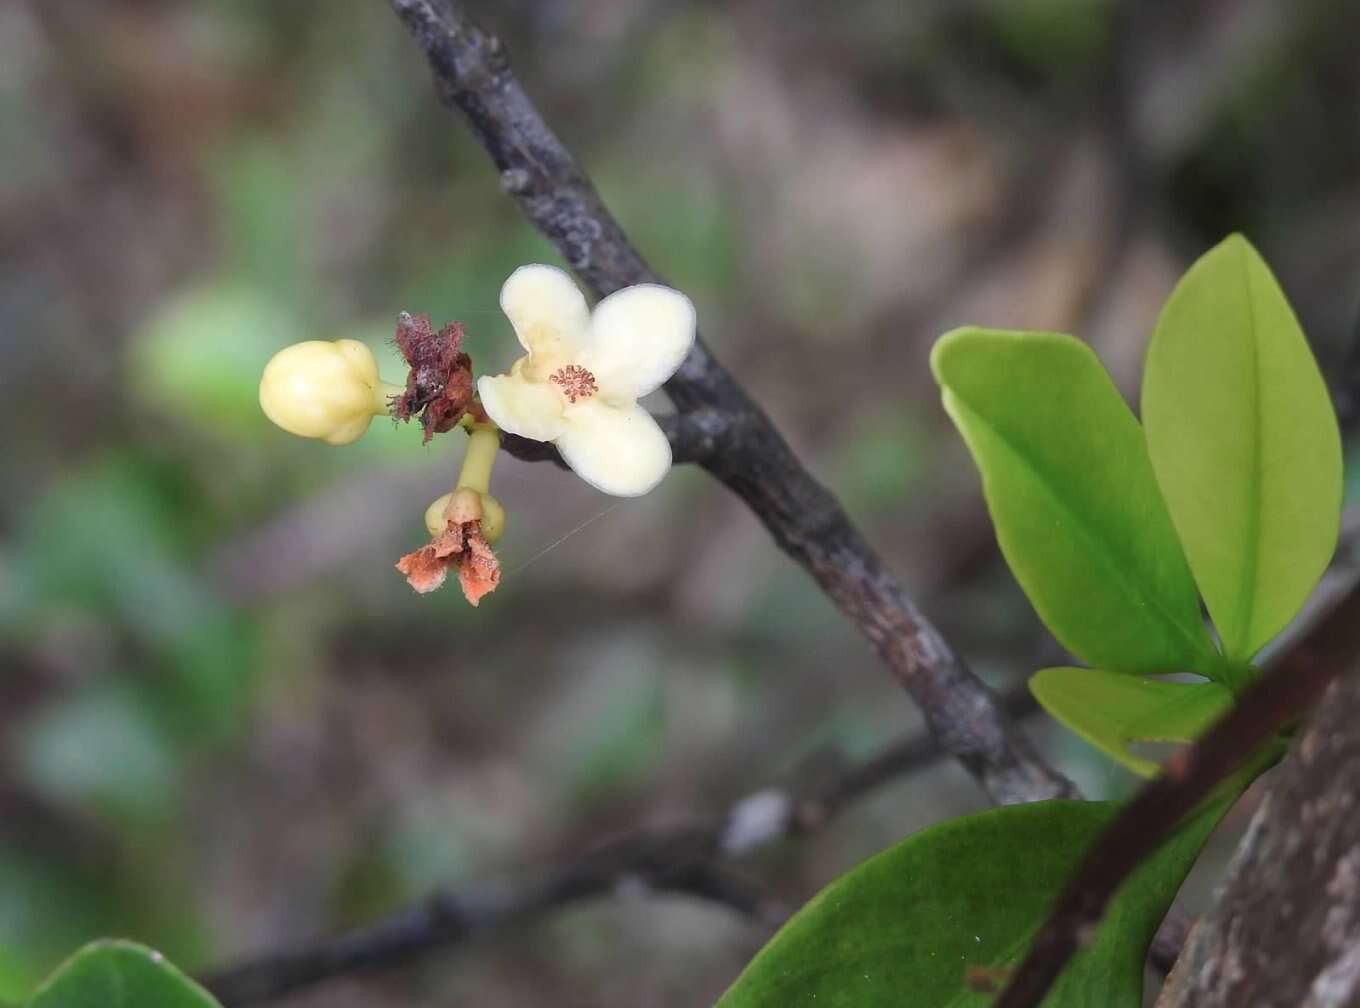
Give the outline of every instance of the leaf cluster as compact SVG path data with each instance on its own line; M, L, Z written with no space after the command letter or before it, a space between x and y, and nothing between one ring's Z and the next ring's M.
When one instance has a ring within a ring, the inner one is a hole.
M1114 759L1148 777L1160 766L1133 749L1136 742L1191 742L1223 714L1257 673L1252 658L1294 617L1330 560L1338 535L1342 481L1340 437L1326 388L1297 321L1269 268L1245 239L1234 235L1203 256L1176 286L1158 321L1145 361L1141 425L1090 347L1068 334L963 328L942 336L930 359L943 399L981 471L984 494L1007 562L1046 626L1085 665L1042 669L1031 678L1031 690L1050 713ZM786 925L737 979L719 1008L807 1005L960 1007L991 1003L985 982L1021 959L1057 892L1111 817L1111 803L1052 801L965 816L914 835L836 880ZM1249 769L1221 788L1119 890L1094 938L1067 968L1044 1002L1050 1008L1138 1008L1142 1003L1143 961L1154 933L1210 831L1252 777Z
M1003 554L1042 620L1065 647L1091 667L1043 669L1030 681L1034 694L1054 716L1115 759L1146 776L1158 767L1129 748L1137 741L1191 742L1231 704L1233 696L1258 674L1251 660L1297 613L1332 556L1338 534L1342 485L1340 436L1325 385L1290 305L1264 261L1243 237L1232 236L1203 256L1176 286L1160 316L1145 359L1141 426L1091 349L1073 336L967 328L942 337L931 358L947 409L973 452ZM1196 682L1147 678L1191 672ZM1213 636L1201 615L1201 597L1212 621Z

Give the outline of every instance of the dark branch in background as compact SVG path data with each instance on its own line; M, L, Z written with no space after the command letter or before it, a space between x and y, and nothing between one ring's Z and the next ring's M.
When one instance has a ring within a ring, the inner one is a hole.
M970 671L918 609L850 521L834 497L802 465L764 412L712 355L701 339L666 388L681 417L707 416L712 424L706 452L696 460L746 502L784 551L797 561L872 643L922 711L931 730L944 749L962 762L995 802L1012 803L1078 794L1071 782L1045 764L987 687ZM631 284L661 280L634 249L575 159L543 120L512 71L500 41L478 26L454 0L389 0L428 57L443 104L461 113L500 171L502 185L597 298Z
M1360 647L1360 588L1357 584L1319 626L1279 660L1278 665L1242 695L1231 712L1194 745L1175 756L1162 775L1145 786L1122 809L1100 837L1060 897L1027 956L996 1003L996 1008L1034 1008L1084 940L1100 922L1110 898L1141 861L1155 851L1186 815L1265 744L1281 728L1315 704L1332 680L1349 670Z
M264 1002L336 976L400 965L435 947L452 945L493 929L529 919L542 912L626 887L630 882L657 890L686 893L732 906L743 913L759 913L761 898L744 882L706 862L682 837L666 837L677 844L675 851L647 845L645 837L630 843L608 846L536 882L524 885L481 884L436 893L422 904L313 947L274 955L208 976L200 980L227 1008Z
M943 755L937 742L927 734L891 746L815 786L768 787L747 796L710 821L625 835L531 882L481 883L436 892L418 905L332 939L216 971L201 980L228 1008L262 1002L343 974L398 965L434 949L447 947L550 910L633 887L682 894L722 905L772 925L780 921L785 913L725 864L781 841L822 827L857 799ZM1021 689L1003 698L1006 712L1014 718L1038 709L1027 690Z

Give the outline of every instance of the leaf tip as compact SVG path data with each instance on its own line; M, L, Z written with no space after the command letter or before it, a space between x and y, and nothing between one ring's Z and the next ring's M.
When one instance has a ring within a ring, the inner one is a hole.
M929 366L937 384L943 387L949 384L946 374L949 364L949 360L957 351L959 345L967 342L969 336L979 331L975 327L965 326L952 329L946 332L937 339L931 350L929 357Z
M1234 257L1248 269L1248 264L1254 264L1269 272L1269 268L1259 251L1246 235L1240 232L1232 232L1204 254L1199 261L1210 261L1221 258ZM1193 270L1200 262L1196 262L1191 268Z

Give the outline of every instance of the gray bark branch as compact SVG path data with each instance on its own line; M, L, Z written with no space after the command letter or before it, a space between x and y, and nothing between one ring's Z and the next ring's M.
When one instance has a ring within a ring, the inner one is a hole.
M848 518L835 497L804 468L771 421L700 340L666 389L683 423L703 419L705 432L694 459L739 496L766 527L778 545L811 575L822 590L865 635L918 706L941 746L963 764L995 802L1004 804L1078 795L1070 781L1048 766L982 683L923 615ZM454 0L389 0L428 58L442 103L461 114L500 171L502 186L597 298L631 284L662 281L635 250L575 159L544 121L513 72L500 41L482 28ZM676 444L688 455L695 443Z
M1295 1008L1347 1008L1360 1003L1360 785L1360 676L1352 675L1332 687L1290 756L1284 761L1254 818L1222 885L1214 905L1192 933L1183 956L1163 989L1157 1008Z

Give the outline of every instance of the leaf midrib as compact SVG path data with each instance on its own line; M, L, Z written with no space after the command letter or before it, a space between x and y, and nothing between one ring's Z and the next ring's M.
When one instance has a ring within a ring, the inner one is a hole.
M1253 613L1255 604L1261 521L1263 473L1261 422L1261 381L1257 324L1249 262L1245 253L1239 250L1239 261L1248 319L1248 353L1251 371L1251 397L1250 412L1252 447L1248 484L1245 541L1242 545L1243 569L1236 609L1236 626L1241 636L1234 644L1232 658L1238 660L1250 657L1246 652L1250 645Z

